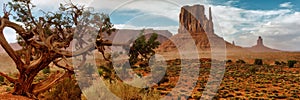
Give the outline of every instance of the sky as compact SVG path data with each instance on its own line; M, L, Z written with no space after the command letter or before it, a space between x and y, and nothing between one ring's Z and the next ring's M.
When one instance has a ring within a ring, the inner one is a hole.
M272 48L290 51L300 51L300 0L72 0L72 2L95 8L95 11L106 13L110 15L112 23L114 24L116 28L125 29L137 29L150 28L162 30L168 30L174 34L177 34L180 8L185 5L191 5L200 4L205 5L207 14L208 6L212 8L213 19L215 32L218 35L222 37L229 42L235 41L235 44L244 47L250 47L256 44L257 36L262 36L265 45ZM49 11L55 11L55 8L58 8L59 3L65 3L70 0L33 0L32 2L37 6L34 11L38 13L40 10ZM11 42L15 42L15 34L13 34L12 30L6 29L5 36ZM2 4L7 2L10 0L2 0L0 3L0 8L2 8ZM0 11L0 15L2 16L2 11Z

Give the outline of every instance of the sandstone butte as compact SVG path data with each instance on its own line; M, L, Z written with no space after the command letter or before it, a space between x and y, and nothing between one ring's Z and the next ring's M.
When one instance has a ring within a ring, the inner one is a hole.
M260 42L261 44L254 46L250 48L245 48L238 46L237 47L234 43L232 44L226 41L221 37L215 34L212 14L211 8L209 7L208 18L205 14L205 7L202 5L194 5L192 6L183 6L179 15L179 25L178 34L177 34L173 36L167 41L161 44L160 46L157 50L159 53L176 52L180 51L180 53L190 53L195 52L195 48L193 47L197 47L197 50L199 54L203 54L199 56L202 57L209 57L211 52L218 52L218 51L227 53L229 55L234 53L234 54L253 52L269 52L280 51L278 50L272 49L265 46ZM208 55L206 56L201 56L206 53ZM263 40L258 40L261 41Z

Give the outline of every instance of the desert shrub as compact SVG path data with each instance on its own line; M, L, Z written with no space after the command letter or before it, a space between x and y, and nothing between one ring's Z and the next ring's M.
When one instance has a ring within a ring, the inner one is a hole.
M249 68L249 72L252 73L256 73L256 72L258 69L254 66L250 66Z
M292 68L292 66L293 68L295 63L296 65L297 61L295 60L289 60L288 63L288 67Z
M232 63L232 60L227 60L226 63Z
M47 67L42 70L43 74L47 74L50 73L50 67L49 66Z
M277 61L275 61L275 65L281 65L281 62Z
M82 94L81 90L76 82L76 80L70 79L65 79L64 81L58 84L53 88L49 91L51 92L46 93L46 98L44 99L49 100L80 100L81 98L81 92Z
M9 92L13 89L10 87L6 87L6 90L4 91Z
M98 69L98 74L101 76L103 76L103 72L104 73L102 69Z
M0 83L3 82L4 82L4 77L2 76L0 76Z
M98 74L103 78L106 80L113 81L120 80L120 78L118 77L116 77L116 71L119 70L120 70L120 68L116 68L116 69L111 66L113 65L109 64L107 65L102 65L98 67Z
M255 59L255 60L254 64L257 65L263 65L263 63L262 59Z
M165 75L157 84L159 85L166 82L169 82L169 80Z
M240 59L236 61L236 63L243 64L247 63L243 60Z
M286 65L286 62L282 61L281 64L282 65Z
M118 82L110 84L109 83L110 91L123 100L156 100L160 99L160 93L157 91L151 88L145 88L143 89L134 87L130 85L122 83L123 82ZM137 84L141 84L143 83L139 83Z

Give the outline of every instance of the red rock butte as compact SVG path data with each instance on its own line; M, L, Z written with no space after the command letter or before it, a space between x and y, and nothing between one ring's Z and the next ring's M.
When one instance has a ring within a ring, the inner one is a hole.
M191 36L196 46L198 51L203 52L201 51L206 51L210 52L213 46L215 50L216 48L220 50L227 51L248 51L238 46L233 45L224 40L223 38L216 35L214 31L214 26L212 18L212 11L210 7L209 10L209 14L208 18L205 14L205 7L202 5L195 5L193 6L183 6L179 15L179 24L178 34L177 34L173 36L167 41L163 43L160 46L158 50L160 52L167 52L176 51L179 49L177 48L182 48L188 52L189 48L193 48L191 44L189 36L190 38Z

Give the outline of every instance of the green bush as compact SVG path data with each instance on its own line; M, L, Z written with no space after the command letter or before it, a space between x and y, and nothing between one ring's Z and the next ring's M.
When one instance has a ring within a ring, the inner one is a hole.
M286 62L282 61L281 64L282 65L286 65Z
M281 65L281 62L277 61L275 61L275 65Z
M263 63L262 59L255 59L255 60L254 64L257 65L263 65Z
M76 82L76 80L72 79L65 79L64 81L58 84L52 89L51 88L50 92L46 93L46 97L45 100L80 100L81 96L81 90Z
M232 63L232 60L227 60L226 63Z
M2 76L0 76L0 83L3 82L4 82L4 77Z
M247 63L243 60L240 59L236 61L236 63L243 64Z
M295 63L296 65L297 61L295 60L289 60L288 63L288 67L292 68L292 66L293 68Z
M148 66L150 58L155 55L155 50L153 49L159 48L157 47L161 44L159 43L161 42L157 41L158 35L159 34L153 33L149 39L146 39L146 36L144 34L144 30L143 30L140 35L134 42L131 47L130 46L128 57L129 55L129 61L130 65L133 65L140 61L143 62L145 62L147 66Z
M43 74L47 74L50 73L50 67L49 66L47 67L42 70Z
M257 73L255 72L259 70L254 66L250 66L249 71L252 73Z
M104 73L102 69L98 69L98 74L101 76L103 76L103 72Z

